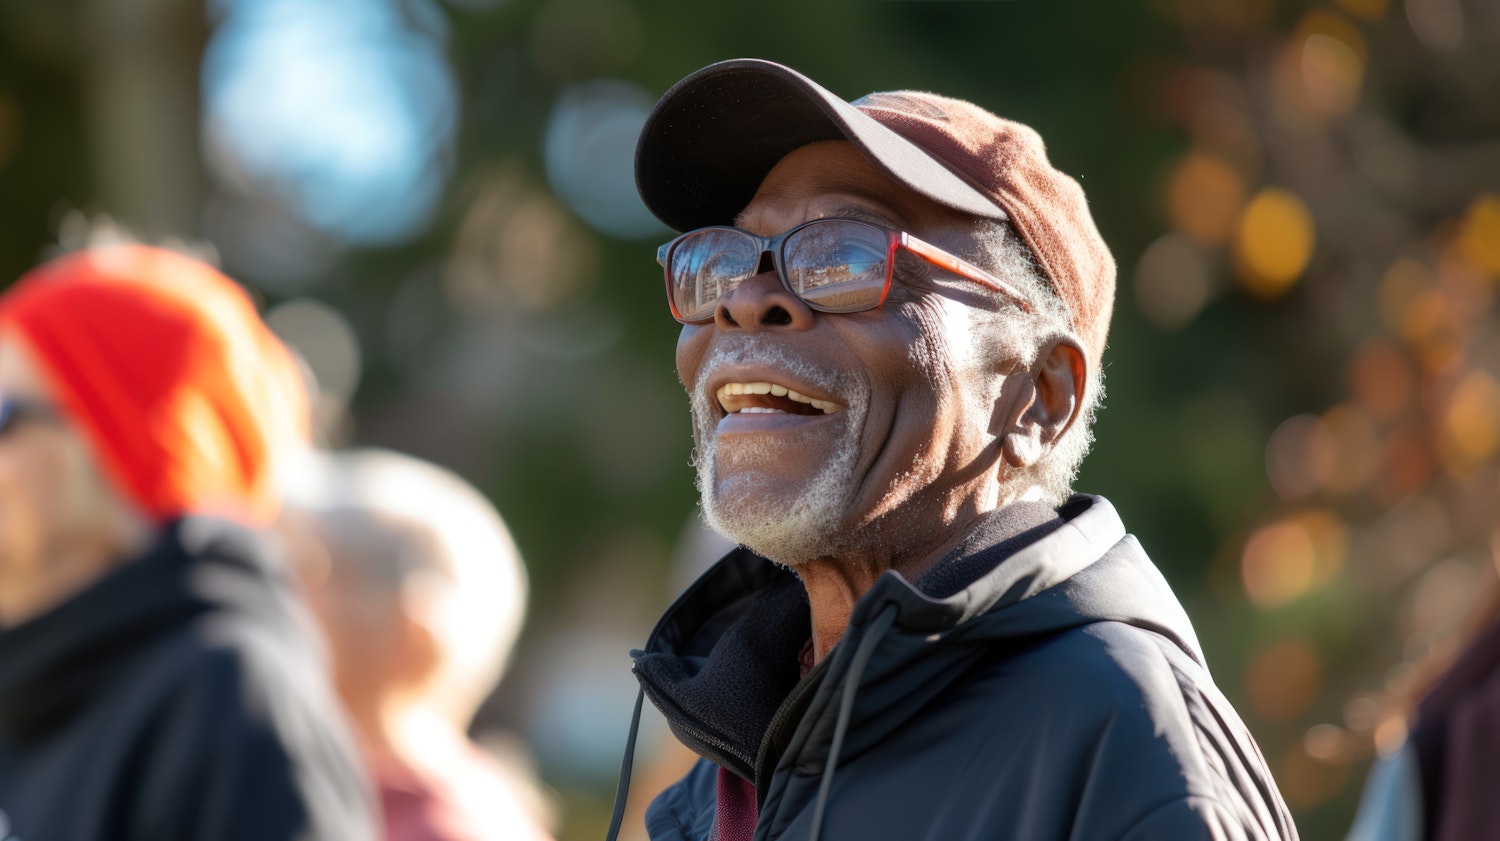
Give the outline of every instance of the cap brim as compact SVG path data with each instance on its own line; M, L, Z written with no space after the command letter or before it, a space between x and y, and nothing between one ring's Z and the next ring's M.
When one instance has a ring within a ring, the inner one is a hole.
M707 225L728 224L749 204L767 173L788 153L813 142L843 139L851 141L875 163L903 184L941 204L985 218L1004 219L1007 213L973 186L926 154L922 149L810 79L783 65L759 59L734 59L713 64L684 78L664 95L648 117L638 143L635 162L637 186L647 208L674 230L684 231Z

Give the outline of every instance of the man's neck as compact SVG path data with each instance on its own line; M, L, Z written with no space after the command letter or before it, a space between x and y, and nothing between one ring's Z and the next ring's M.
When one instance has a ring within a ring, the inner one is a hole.
M844 555L834 558L819 558L794 567L808 593L811 615L814 662L819 661L830 652L843 636L855 605L886 571L899 571L909 582L915 582L961 545L975 528L994 512L1016 502L1041 499L1040 488L1029 486L1009 493L999 490L997 504L988 506L975 504L972 496L967 504L954 506L944 518L946 525L932 530L931 539L923 545L897 549L898 542L891 539L872 540L872 552L863 556Z
M881 575L890 570L898 571L910 581L917 580L962 543L968 532L964 529L958 531L942 544L926 552L911 555L908 559L876 564L837 559L819 559L799 565L795 568L808 594L811 616L814 663L822 660L840 640L847 627L855 605L874 585Z

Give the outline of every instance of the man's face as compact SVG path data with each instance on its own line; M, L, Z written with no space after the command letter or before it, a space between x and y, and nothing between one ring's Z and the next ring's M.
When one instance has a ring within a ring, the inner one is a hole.
M1003 409L1002 372L1012 354L987 342L984 315L1000 304L992 292L918 261L900 259L887 303L877 309L851 314L816 313L784 289L772 271L747 280L723 300L714 323L684 326L677 349L678 374L689 392L694 420L698 482L705 516L712 527L775 561L795 565L822 557L898 555L994 505L981 497L1000 460L993 417ZM962 256L974 253L975 221L938 205L885 176L847 142L831 141L800 148L773 168L738 221L742 228L769 237L812 219L853 215L903 230Z
M47 418L22 414L0 433L0 627L14 624L41 613L87 586L105 571L79 559L98 557L98 552L111 538L114 496L97 470L81 437L60 417ZM40 370L23 345L9 337L0 337L0 397L30 406L56 408Z

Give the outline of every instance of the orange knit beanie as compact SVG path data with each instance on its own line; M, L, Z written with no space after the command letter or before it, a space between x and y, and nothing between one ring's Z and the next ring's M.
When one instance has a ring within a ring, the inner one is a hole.
M308 439L307 397L296 360L264 324L242 288L210 266L175 252L139 245L117 245L73 253L39 266L0 296L0 331L20 335L48 376L59 409L90 442L105 473L125 495L158 523L188 512L214 513L264 525L277 515L274 470L284 456L301 448Z

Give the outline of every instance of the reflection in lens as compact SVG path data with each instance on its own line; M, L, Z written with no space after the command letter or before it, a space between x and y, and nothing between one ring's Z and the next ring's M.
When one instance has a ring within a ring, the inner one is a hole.
M695 321L706 316L721 297L731 291L742 280L753 275L759 257L754 241L743 233L729 229L707 229L680 241L669 255L669 265L673 282L674 299L681 317Z
M788 280L796 293L810 304L823 311L850 311L869 308L877 304L886 282L887 235L871 226L853 222L834 221L805 226L789 237L782 249Z

